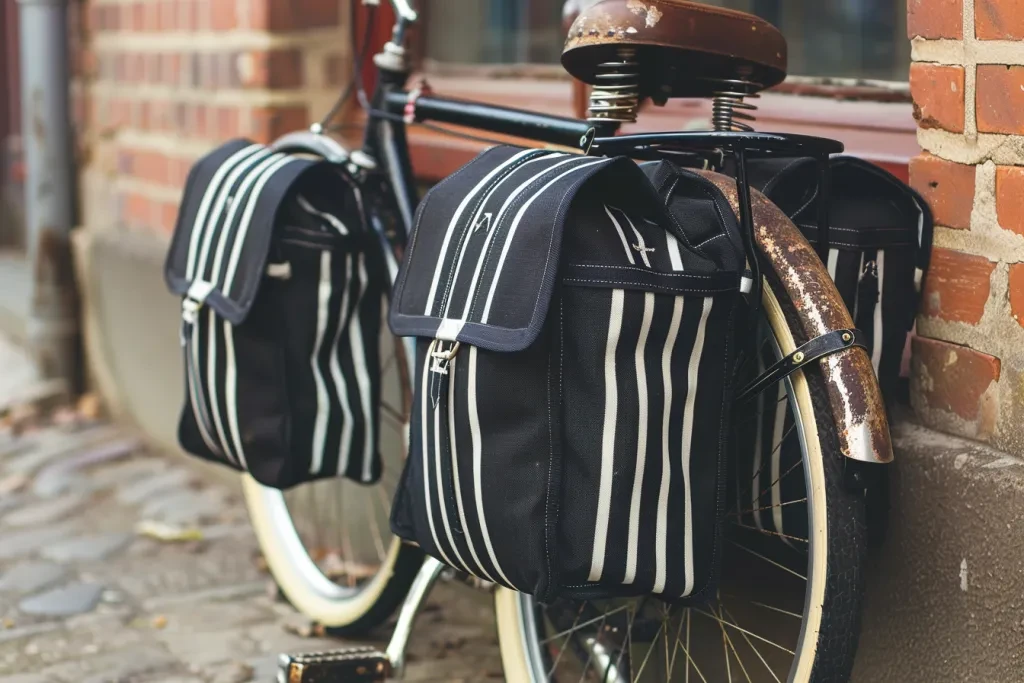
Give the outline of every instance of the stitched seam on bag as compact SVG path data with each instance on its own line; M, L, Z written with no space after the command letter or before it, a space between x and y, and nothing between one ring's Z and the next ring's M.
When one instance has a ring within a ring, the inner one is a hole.
M708 275L684 272L676 273L670 273L659 271L654 271L634 266L593 264L581 263L569 263L567 267L588 268L600 268L622 270L628 270L640 272L646 275L654 275L660 277L695 278L706 279L713 279L720 278L722 274L716 275Z
M546 389L549 439L549 456L545 503L545 513L544 536L546 566L547 568L544 592L549 593L552 589L552 581L550 543L550 505L552 482L552 470L554 457L553 446L554 441L551 402L551 356L547 353L547 376Z
M771 178L764 186L763 192L767 193L772 189L774 189L774 184L779 178L794 165L803 161L807 158L794 158Z
M717 239L723 238L727 236L725 233L721 233L704 241L697 245L699 249L700 248Z
M541 158L542 154L526 155L504 173L493 179L481 193L469 216L471 220L466 226L461 235L455 253L456 254L452 270L448 275L448 281L445 288L440 305L440 310L442 314L447 303L449 295L453 292L455 284L455 271L454 266L457 261L459 252L469 236L472 232L472 220L491 191L518 170L528 161ZM445 255L441 253L440 257L442 261Z
M702 253L698 248L693 246L684 230L670 209L669 204L679 183L684 176L680 173L676 178L664 199L664 205L668 216L679 229L679 233L682 237L685 244L698 255L708 259L707 255Z
M735 288L707 289L685 289L677 287L661 286L657 286L658 290L662 290L680 294L717 294L735 291ZM562 282L571 283L580 283L603 284L618 285L624 287L632 287L643 283L615 280L601 280L577 278L564 278Z

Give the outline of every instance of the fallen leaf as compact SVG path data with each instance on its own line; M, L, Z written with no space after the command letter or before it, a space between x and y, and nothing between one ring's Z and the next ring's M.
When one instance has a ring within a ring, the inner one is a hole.
M158 630L162 630L167 626L168 620L166 616L162 615L158 615L153 618L152 623L153 628Z
M5 618L2 623L5 629L13 629L16 625L14 620L10 618Z
M202 541L204 538L202 530L195 528L182 527L152 520L142 520L136 526L136 534L165 542L189 542Z
M23 474L16 473L8 476L0 480L0 495L5 495L14 493L25 487L29 482L28 477Z
M78 414L85 419L96 420L102 415L102 401L99 395L95 393L86 393L79 398L76 407Z

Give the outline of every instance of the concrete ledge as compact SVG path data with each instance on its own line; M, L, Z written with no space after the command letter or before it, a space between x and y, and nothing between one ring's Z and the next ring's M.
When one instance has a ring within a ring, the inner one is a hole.
M76 230L73 237L76 269L81 291L83 336L89 376L92 384L103 396L113 416L134 424L160 449L180 456L207 476L215 477L225 484L237 486L238 476L227 469L207 464L184 454L177 445L176 430L184 394L183 370L179 340L180 306L178 300L166 290L163 278L163 267L169 240L160 236L122 231L102 231Z
M854 681L858 683L914 683L978 681L988 683L1011 683L1024 680L1024 498L1024 461L972 442L944 435L901 421L893 434L898 457L892 471L892 506L888 541L873 559L868 578L867 608Z

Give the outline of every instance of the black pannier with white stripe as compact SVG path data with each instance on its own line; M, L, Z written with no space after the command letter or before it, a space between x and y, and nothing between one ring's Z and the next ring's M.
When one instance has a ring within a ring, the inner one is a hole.
M855 326L865 333L880 386L887 401L891 402L906 392L900 377L905 348L917 314L922 283L929 264L933 235L932 214L926 202L912 188L874 164L852 157L837 157L832 160L828 270L854 319ZM749 162L750 181L788 215L812 243L817 243L818 179L815 159L760 159Z
M379 243L367 225L358 189L342 168L321 160L280 153L245 140L235 140L202 158L190 171L165 270L168 287L183 298L181 335L186 371L186 398L179 426L179 441L186 452L251 473L260 483L282 489L315 479L342 476L369 484L382 474L378 451L379 339L386 286Z
M395 334L418 337L410 453L392 512L392 530L449 565L541 598L656 594L667 599L698 599L713 589L717 559L734 340L743 251L734 215L715 186L691 173L685 182L696 199L682 224L669 215L650 182L629 158L598 159L549 151L499 147L487 152L434 188L423 201L393 299L390 321Z

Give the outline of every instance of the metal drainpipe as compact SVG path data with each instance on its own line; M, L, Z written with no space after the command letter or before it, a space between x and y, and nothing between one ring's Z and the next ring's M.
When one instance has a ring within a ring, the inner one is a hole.
M67 15L67 0L18 0L21 55L22 134L26 164L25 201L28 254L32 277L27 335L30 350L34 355L44 377L67 380L72 391L77 387L79 370L78 353L77 301L69 238L74 219L74 192L75 172L69 103L69 73Z

